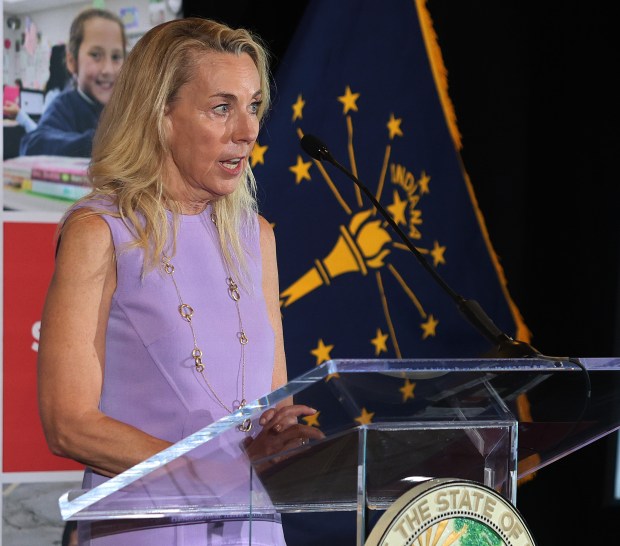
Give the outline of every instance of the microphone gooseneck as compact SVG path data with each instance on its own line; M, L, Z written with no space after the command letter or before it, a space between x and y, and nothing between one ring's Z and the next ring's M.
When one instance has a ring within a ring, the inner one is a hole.
M436 271L384 208L364 184L348 170L335 160L325 144L317 137L308 134L303 136L300 143L303 150L314 159L318 161L327 161L340 170L358 186L399 236L403 242L444 291L452 298L461 312L469 322L473 326L493 344L493 348L486 357L503 358L518 358L542 356L540 352L527 343L513 339L498 328L488 316L477 301L466 299L451 288Z

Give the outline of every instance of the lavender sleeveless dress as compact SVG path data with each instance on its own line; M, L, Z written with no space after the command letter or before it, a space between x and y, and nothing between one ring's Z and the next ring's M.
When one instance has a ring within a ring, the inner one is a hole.
M126 247L132 235L120 219L104 214L112 234L117 260L117 287L112 300L106 339L106 360L100 408L106 415L134 426L154 436L174 443L227 414L195 369L191 355L193 340L190 328L177 311L179 300L172 279L162 271L153 271L141 279L142 251ZM248 343L245 347L245 393L243 393L240 368L239 319L234 301L230 298L226 281L228 274L221 257L218 237L209 206L201 215L181 216L175 255L169 259L174 266L174 277L184 302L194 309L193 323L198 346L202 349L206 375L217 396L229 407L234 400L253 400L270 392L274 357L274 334L269 321L261 287L262 278L258 219L254 217L251 232L243 237L251 255L247 262L252 285L244 289L238 281L241 297L238 303ZM248 522L233 521L162 526L158 520L152 520L150 529L141 522L131 531L132 521L79 523L80 544L95 546L159 546L240 545L248 543ZM285 544L281 524L273 521L253 521L250 539L253 545L270 546ZM103 482L106 478L87 469L83 484L88 490Z

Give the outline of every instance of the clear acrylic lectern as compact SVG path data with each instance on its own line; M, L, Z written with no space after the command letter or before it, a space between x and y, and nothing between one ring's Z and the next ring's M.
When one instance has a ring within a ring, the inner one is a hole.
M528 359L387 360L333 360L320 365L278 389L192 435L92 490L69 491L59 499L63 519L89 520L163 518L167 521L218 521L238 518L253 521L277 519L282 512L323 511L357 511L357 544L364 544L368 510L383 510L414 485L429 478L448 477L476 480L496 490L516 505L517 480L620 428L620 358ZM244 435L237 427L247 419L255 421L254 431L259 431L258 419L264 411L289 397L319 410L312 423L324 432L325 438L263 460L249 461L243 446Z

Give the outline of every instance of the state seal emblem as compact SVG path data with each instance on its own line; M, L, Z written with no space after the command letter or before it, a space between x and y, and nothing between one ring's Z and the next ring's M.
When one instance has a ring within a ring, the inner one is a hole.
M516 508L495 490L473 481L445 478L429 480L415 487L397 499L394 503L381 517L367 538L365 546L493 546L535 546L535 542L522 517Z

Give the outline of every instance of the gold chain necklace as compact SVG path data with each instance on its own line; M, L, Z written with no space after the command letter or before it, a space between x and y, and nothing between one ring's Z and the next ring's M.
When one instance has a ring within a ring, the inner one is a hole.
M245 346L249 341L243 327L242 317L239 306L239 301L241 296L237 285L232 278L226 263L223 259L228 275L226 279L228 295L234 302L238 318L239 330L236 336L241 346L241 381L242 399L233 401L232 410L224 403L211 384L205 372L205 365L203 361L203 353L198 345L196 333L192 321L194 310L190 305L184 302L174 275L175 268L168 256L162 255L163 270L170 276L176 291L179 302L178 311L182 319L188 323L192 334L194 346L191 355L195 363L195 370L200 374L211 393L220 406L229 413L244 407L247 403L245 397ZM244 420L242 424L237 427L242 432L249 432L253 426L250 418ZM216 216L212 212L211 219L217 229Z

